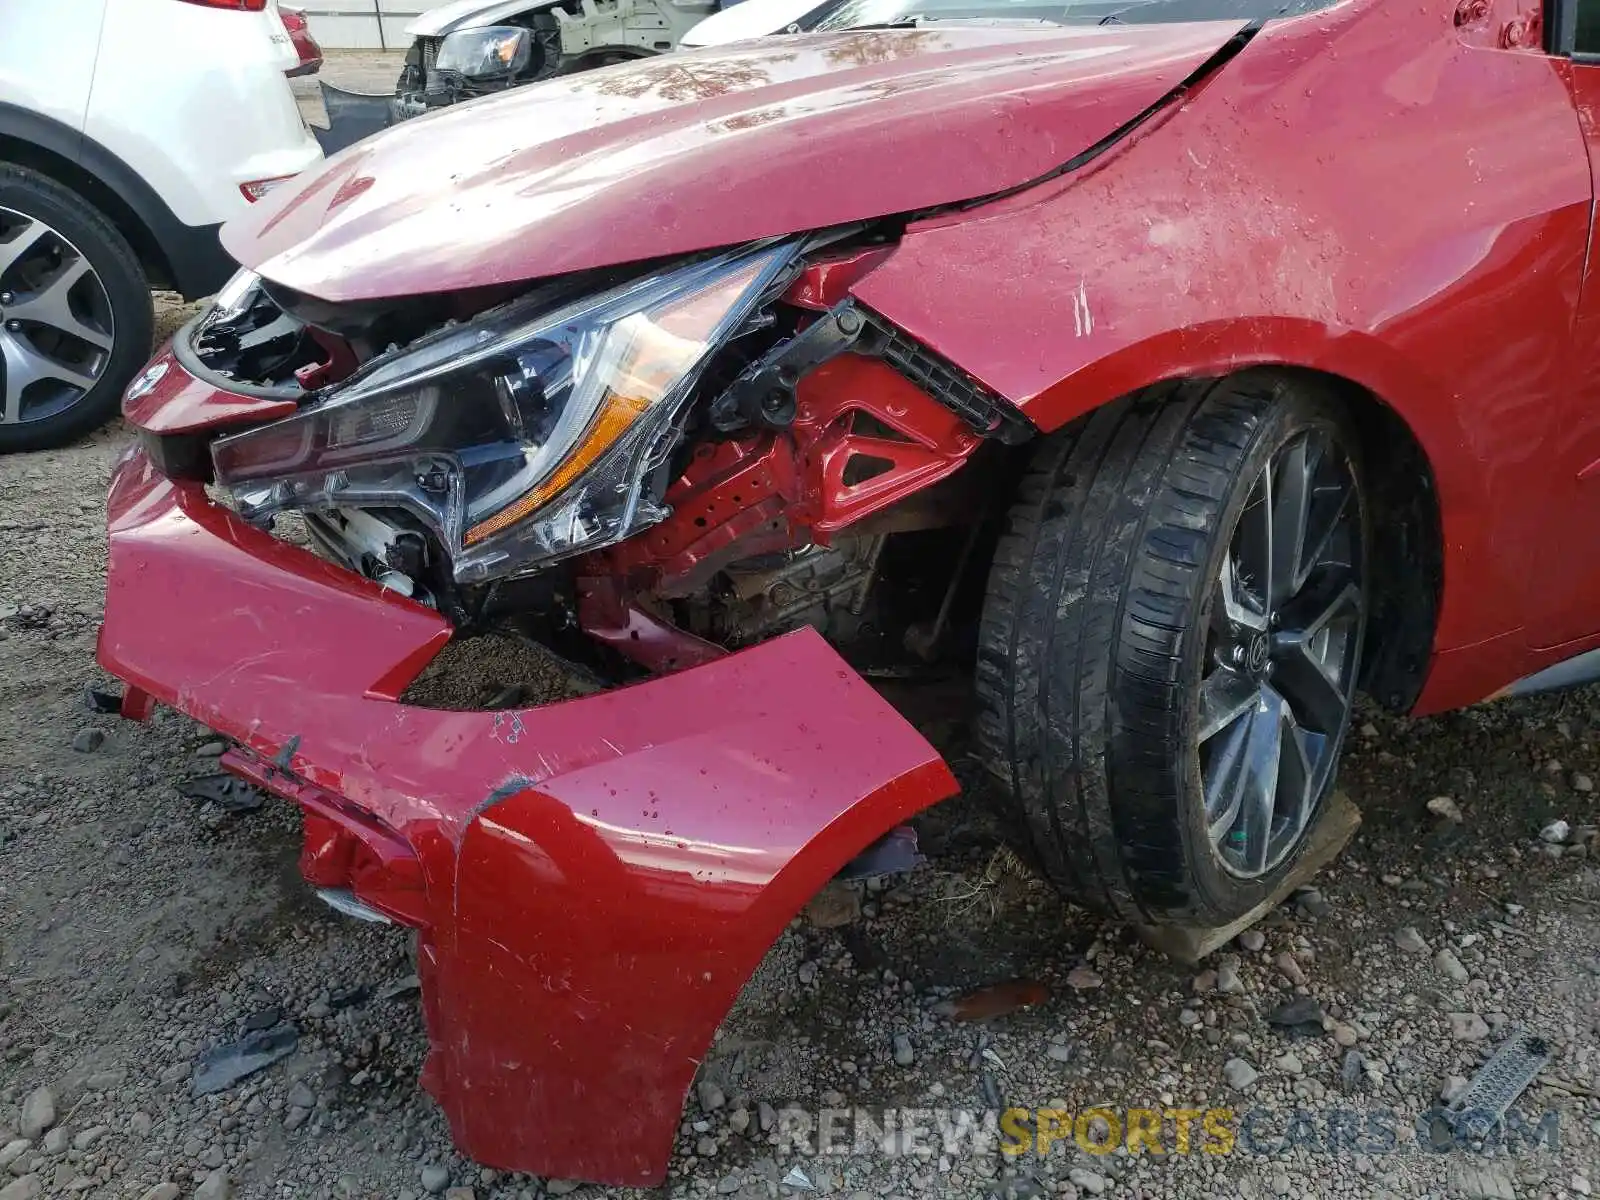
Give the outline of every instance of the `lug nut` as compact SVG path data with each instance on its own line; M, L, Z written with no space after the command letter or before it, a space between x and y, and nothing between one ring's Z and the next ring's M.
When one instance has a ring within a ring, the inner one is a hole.
M4 304L8 305L14 302L14 294L9 292L0 292L0 304Z

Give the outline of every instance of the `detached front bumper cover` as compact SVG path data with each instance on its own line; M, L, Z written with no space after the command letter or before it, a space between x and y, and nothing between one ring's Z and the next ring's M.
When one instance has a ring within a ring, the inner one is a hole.
M443 1107L460 1150L493 1167L622 1185L653 1185L664 1178L686 1091L717 1027L766 951L801 906L854 855L911 814L955 792L956 782L932 748L813 632L802 631L657 681L535 709L452 713L399 704L398 695L452 635L440 615L249 526L209 501L200 485L169 481L137 450L119 464L109 495L108 596L98 658L139 699L154 697L238 741L224 765L304 808L303 871L316 886L348 889L363 903L416 930L430 1051L422 1082Z

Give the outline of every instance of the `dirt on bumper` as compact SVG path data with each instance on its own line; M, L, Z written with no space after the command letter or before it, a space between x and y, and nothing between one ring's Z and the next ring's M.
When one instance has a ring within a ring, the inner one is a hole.
M133 690L178 709L240 743L226 765L300 805L306 816L302 868L316 886L349 889L364 903L417 930L430 1051L422 1082L444 1108L458 1147L481 1162L505 1169L633 1186L660 1182L695 1068L744 982L791 917L849 858L911 814L955 792L957 784L934 750L815 634L807 630L660 680L538 708L493 712L445 712L398 703L399 694L450 638L450 626L436 613L248 526L209 500L200 485L168 481L137 451L121 462L110 490L108 591L98 659Z

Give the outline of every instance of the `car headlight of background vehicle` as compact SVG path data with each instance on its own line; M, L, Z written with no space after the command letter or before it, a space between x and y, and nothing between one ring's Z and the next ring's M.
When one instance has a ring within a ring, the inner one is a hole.
M638 281L556 311L534 311L535 301L520 301L430 337L358 374L325 400L290 417L213 443L215 477L243 516L258 521L285 509L400 507L432 528L450 553L457 581L481 582L621 540L667 515L645 492L646 481L675 441L677 421L700 370L787 266L796 249L792 243L729 254Z

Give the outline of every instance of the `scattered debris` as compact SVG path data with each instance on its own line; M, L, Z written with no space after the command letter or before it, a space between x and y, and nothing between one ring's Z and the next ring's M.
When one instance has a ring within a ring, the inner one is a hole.
M379 989L375 994L374 999L378 1001L387 1001L414 992L420 991L420 981L417 975L410 974L392 981Z
M93 728L81 728L74 736L71 743L71 748L80 753L91 753L99 749L105 743L105 735L103 731Z
M902 825L892 830L844 866L835 879L842 881L856 881L910 872L927 861L919 852L916 830L910 826Z
M1548 844L1557 845L1564 843L1570 835L1570 826L1568 822L1562 819L1556 819L1547 824L1540 832L1539 836L1542 841Z
M269 1029L256 1031L237 1041L216 1048L205 1055L195 1070L192 1083L192 1091L195 1096L210 1094L224 1090L252 1074L294 1053L298 1045L298 1030L291 1024L285 1023Z
M1016 1011L1045 1003L1049 997L1048 989L1040 982L1028 980L1012 980L976 990L953 1000L941 1002L933 1010L938 1014L962 1022L987 1021Z
M264 794L241 779L224 771L185 779L177 784L177 791L185 798L215 805L224 812L236 814L254 811L262 807L265 802Z
M1003 1093L996 1078L992 1073L985 1071L980 1075L980 1089L986 1108L995 1111L1003 1111L1006 1107Z
M101 715L121 715L123 699L121 694L87 686L84 690L84 705L87 711Z
M1443 1115L1456 1135L1479 1139L1485 1138L1500 1121L1520 1095L1529 1087L1550 1059L1550 1046L1544 1039L1518 1028L1506 1040L1477 1073L1463 1091L1450 1102Z
M781 1185L800 1190L811 1191L815 1190L815 1186L805 1172L798 1165L791 1168L781 1181Z

